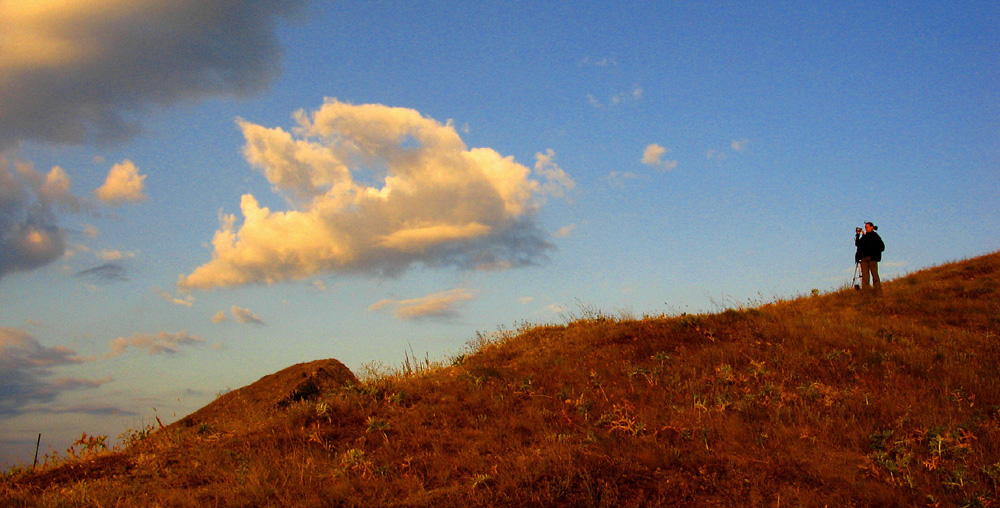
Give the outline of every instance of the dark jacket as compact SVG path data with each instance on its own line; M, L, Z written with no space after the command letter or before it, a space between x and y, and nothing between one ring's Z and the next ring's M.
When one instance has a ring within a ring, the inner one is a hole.
M877 233L873 231L864 235L856 236L855 243L857 249L855 257L855 261L857 262L866 257L870 257L872 261L881 262L881 255L885 248L883 241Z

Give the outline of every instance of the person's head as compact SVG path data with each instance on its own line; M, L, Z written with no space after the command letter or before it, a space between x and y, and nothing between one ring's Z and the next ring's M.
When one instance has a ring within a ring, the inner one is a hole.
M877 228L874 224L870 222L866 222L865 225L865 233L869 233L873 231L878 229Z

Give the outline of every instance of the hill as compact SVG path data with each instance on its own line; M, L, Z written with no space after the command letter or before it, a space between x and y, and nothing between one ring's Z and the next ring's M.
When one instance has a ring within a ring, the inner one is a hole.
M1000 491L1000 252L925 270L885 284L879 299L852 289L711 314L622 318L583 308L582 316L562 325L531 325L476 337L465 353L442 365L405 363L399 370L359 381L335 359L297 365L223 397L171 426L131 432L123 449L108 452L83 438L73 459L54 462L37 471L14 470L3 475L0 492L7 506L519 506L998 506Z

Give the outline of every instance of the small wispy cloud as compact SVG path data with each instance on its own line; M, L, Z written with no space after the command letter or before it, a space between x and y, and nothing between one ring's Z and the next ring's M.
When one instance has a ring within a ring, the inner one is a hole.
M577 224L569 224L558 229L554 236L558 238L568 238L575 229Z
M643 165L651 166L663 171L669 171L675 169L678 164L678 160L665 160L664 157L670 150L658 144L654 143L645 147L641 161Z
M706 159L723 161L728 159L728 155L724 152L714 149L710 149L706 151Z
M139 414L134 411L125 409L120 406L100 404L74 404L76 405L53 407L48 405L29 408L26 412L34 414L50 414L54 415L73 414L81 414L101 416L138 416ZM111 382L111 377L106 379Z
M205 342L204 338L184 332L174 333L160 332L153 334L138 333L128 337L121 337L111 342L110 347L111 351L104 358L110 358L124 354L130 348L146 351L148 355L163 354L176 354L182 346L201 344Z
M541 185L541 190L542 196L552 196L556 198L565 198L566 192L575 188L575 181L561 168L554 162L555 153L552 149L548 149L544 154L540 152L535 154L536 163L534 166L534 172L545 180Z
M399 319L406 320L417 320L429 318L446 319L457 317L457 312L454 308L460 303L474 299L474 292L464 288L457 288L452 290L431 294L423 297L403 300L385 299L379 301L369 307L368 311L377 311L387 307L394 307L394 316Z
M119 261L125 259L127 254L117 250L108 249L104 249L94 254L99 259L106 261Z
M583 66L608 67L614 67L620 65L616 57L596 57L586 56L580 60L580 65Z
M706 152L706 159L710 160L725 161L732 155L738 154L746 150L749 146L751 142L750 139L742 138L732 140L729 145L729 150L723 149L708 149Z
M631 89L610 95L605 99L601 99L592 94L587 94L587 101L594 107L600 109L608 109L617 107L627 103L642 101L644 94L644 89L638 85L634 85Z
M730 147L735 151L740 152L746 149L750 142L748 139L738 139L731 142Z
M119 282L128 280L125 273L124 265L119 261L111 261L101 265L75 273L74 277L91 280L99 282Z
M165 290L157 288L155 291L159 296L165 300L177 305L192 308L196 298L189 294L184 296L183 298L175 296Z
M62 391L84 388L95 388L113 381L111 375L103 378L95 379L65 378L60 378L53 381L51 385Z
M235 320L240 323L262 326L266 323L258 316L248 309L243 308L233 305L230 310Z
M637 173L630 171L612 171L607 175L606 179L610 186L616 188L621 188L625 186L626 182L639 178Z

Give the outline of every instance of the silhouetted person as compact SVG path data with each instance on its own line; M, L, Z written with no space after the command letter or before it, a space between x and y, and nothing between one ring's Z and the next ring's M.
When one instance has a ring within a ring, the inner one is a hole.
M870 222L866 222L863 234L860 227L856 229L855 244L857 248L855 258L856 262L860 264L863 290L873 287L875 295L881 294L881 285L878 270L878 264L881 260L881 255L885 248L884 243L876 231L877 227Z

